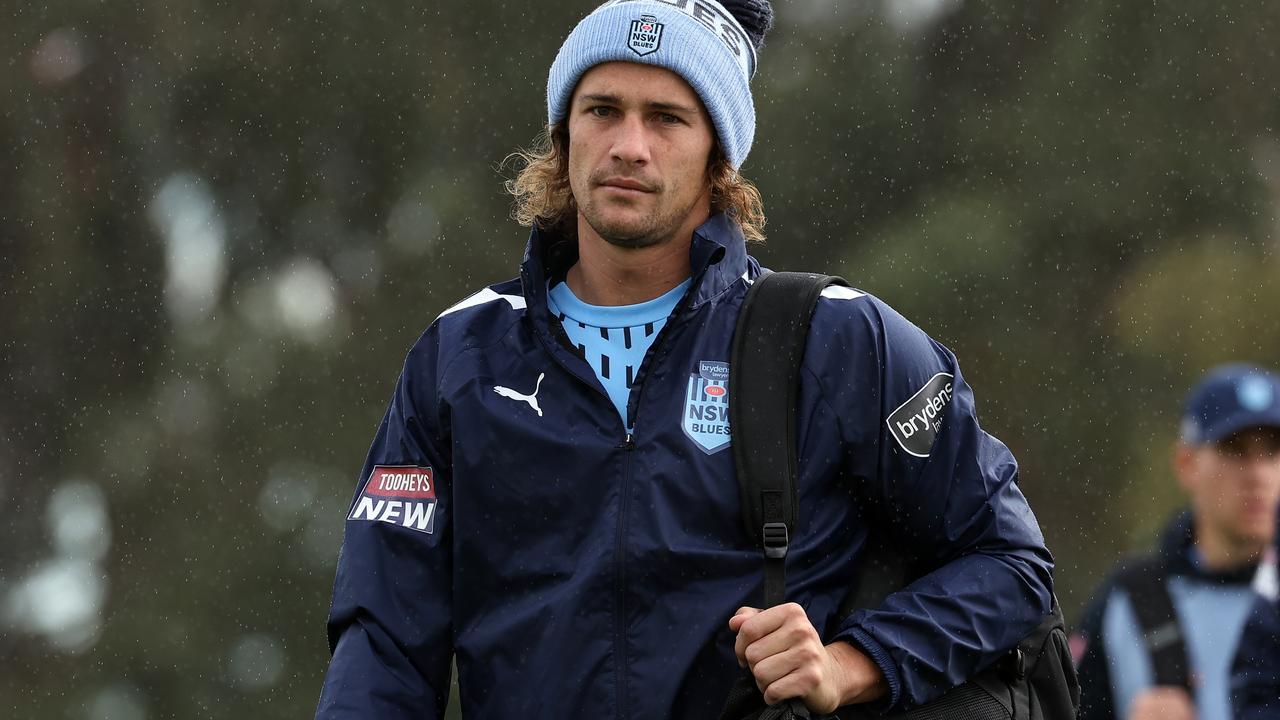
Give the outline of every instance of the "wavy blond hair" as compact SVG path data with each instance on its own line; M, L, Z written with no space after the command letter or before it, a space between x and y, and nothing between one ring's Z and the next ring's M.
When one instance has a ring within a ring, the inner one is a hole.
M567 126L562 122L550 127L536 138L532 147L512 153L506 160L520 166L515 177L504 182L505 189L514 197L513 218L523 226L572 233L575 229L577 207L571 191L568 174L568 152L569 142ZM761 196L757 188L730 165L717 141L708 160L708 173L712 187L712 212L724 212L735 218L748 242L760 242L764 240L763 228L766 222Z

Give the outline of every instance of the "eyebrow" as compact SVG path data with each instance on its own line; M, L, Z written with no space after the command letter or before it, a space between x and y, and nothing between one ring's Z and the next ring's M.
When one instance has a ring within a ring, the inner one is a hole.
M674 103L654 101L648 101L643 105L648 109L663 112L678 112L693 115L698 113L697 108ZM623 104L622 98L616 95L604 94L586 94L579 97L579 101L594 102L615 105Z

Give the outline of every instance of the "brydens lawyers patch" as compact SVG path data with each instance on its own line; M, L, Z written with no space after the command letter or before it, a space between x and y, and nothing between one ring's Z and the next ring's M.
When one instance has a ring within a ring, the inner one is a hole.
M436 499L433 470L429 467L405 466L375 466L372 471L348 519L386 522L429 534L433 532L436 506Z
M656 21L656 17L651 15L642 15L640 19L633 20L630 25L627 47L641 57L657 51L660 46L664 25Z
M929 457L937 433L941 426L943 411L952 399L954 375L947 373L937 373L918 391L889 415L887 423L893 436L902 449L915 457Z
M682 417L682 430L700 449L709 454L722 450L730 444L728 381L729 377L729 363L714 361L700 361L696 372L689 377Z

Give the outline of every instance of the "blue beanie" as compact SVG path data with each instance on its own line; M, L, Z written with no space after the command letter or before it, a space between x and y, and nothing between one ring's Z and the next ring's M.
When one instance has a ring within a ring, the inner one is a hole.
M732 167L739 168L751 149L755 127L755 113L749 82L755 71L756 57L753 42L736 19L716 0L608 0L576 25L560 49L550 71L547 90L548 122L553 125L566 117L573 92L582 75L592 66L609 61L625 61L653 65L671 70L688 82L707 108L726 158Z

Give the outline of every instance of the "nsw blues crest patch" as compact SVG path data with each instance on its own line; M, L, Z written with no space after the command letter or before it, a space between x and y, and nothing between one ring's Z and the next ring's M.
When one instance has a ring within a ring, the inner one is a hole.
M644 56L656 52L660 46L664 27L663 23L658 23L656 17L651 15L642 15L640 19L634 20L630 24L627 47L640 56Z
M729 377L729 363L714 361L699 361L697 370L688 378L681 425L684 432L699 448L708 454L715 453L729 446L730 440L728 383Z

